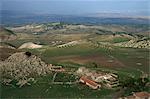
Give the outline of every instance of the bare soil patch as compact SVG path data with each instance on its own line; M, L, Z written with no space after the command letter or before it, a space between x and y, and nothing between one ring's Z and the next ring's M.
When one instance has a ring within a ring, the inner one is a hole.
M107 67L112 66L120 67L125 66L122 62L115 58L112 58L114 59L101 55L96 55L82 56L76 55L72 55L70 56L65 56L53 57L53 59L58 61L61 62L69 62L67 61L76 63L81 64L93 63L93 62L102 66L109 66Z

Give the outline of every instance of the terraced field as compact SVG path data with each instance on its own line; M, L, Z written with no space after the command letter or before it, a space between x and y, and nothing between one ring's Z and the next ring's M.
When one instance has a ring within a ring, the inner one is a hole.
M149 58L148 55L149 51L146 49L140 49L124 48L120 48L112 47L112 49L105 48L101 47L95 47L92 45L90 46L85 44L83 45L78 45L71 47L62 48L50 47L43 51L40 50L42 49L30 50L31 51L36 54L40 54L41 58L48 63L61 64L76 64L88 66L91 65L91 68L95 63L97 66L98 67L105 67L115 69L119 68L126 69L134 69L141 70L148 73Z

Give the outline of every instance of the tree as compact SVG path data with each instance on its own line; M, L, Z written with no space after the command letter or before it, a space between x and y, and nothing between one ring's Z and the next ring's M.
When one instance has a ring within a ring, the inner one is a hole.
M129 94L133 92L147 91L148 90L148 86L146 85L150 82L149 81L148 77L146 77L142 78L144 77L135 78L129 77L123 80L119 81L121 88L125 89L125 93L128 93Z

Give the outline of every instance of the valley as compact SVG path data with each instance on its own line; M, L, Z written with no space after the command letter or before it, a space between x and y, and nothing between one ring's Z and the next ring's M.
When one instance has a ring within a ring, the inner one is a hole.
M148 77L144 76L145 81L144 85L140 85L139 81L143 75L149 75L149 52L150 48L149 27L148 25L133 25L103 24L99 25L79 24L71 24L59 22L51 22L45 23L23 25L15 26L1 27L0 36L1 45L0 48L1 52L0 65L2 77L1 81L2 97L5 98L49 98L47 97L56 98L60 97L65 98L117 98L127 96L133 92L144 91L149 92L148 88L150 84L149 85ZM88 78L94 75L86 76L91 73L96 75L111 74L116 75L117 82L117 86L113 88L109 88L105 86L104 82L96 82L102 86L95 90L86 85L79 82L82 76L91 80L91 78ZM87 68L87 73L81 75L77 75L76 72L82 67ZM136 83L137 81L137 85L132 85L133 89L128 86L124 87L125 84L131 80L130 85L133 79ZM56 70L60 66L64 71L56 71L51 69L51 64ZM22 71L20 74L16 74L17 70ZM17 84L22 81L26 81L24 83ZM4 83L4 81L11 81Z

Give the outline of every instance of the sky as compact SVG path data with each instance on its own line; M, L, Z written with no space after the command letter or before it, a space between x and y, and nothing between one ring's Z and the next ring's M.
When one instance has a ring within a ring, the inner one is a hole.
M137 13L143 15L149 14L149 11L150 7L147 5L150 5L150 0L1 0L1 4L0 8L3 10L5 10L16 11L16 10L25 12L40 13L57 14L78 14L95 13L132 13Z

